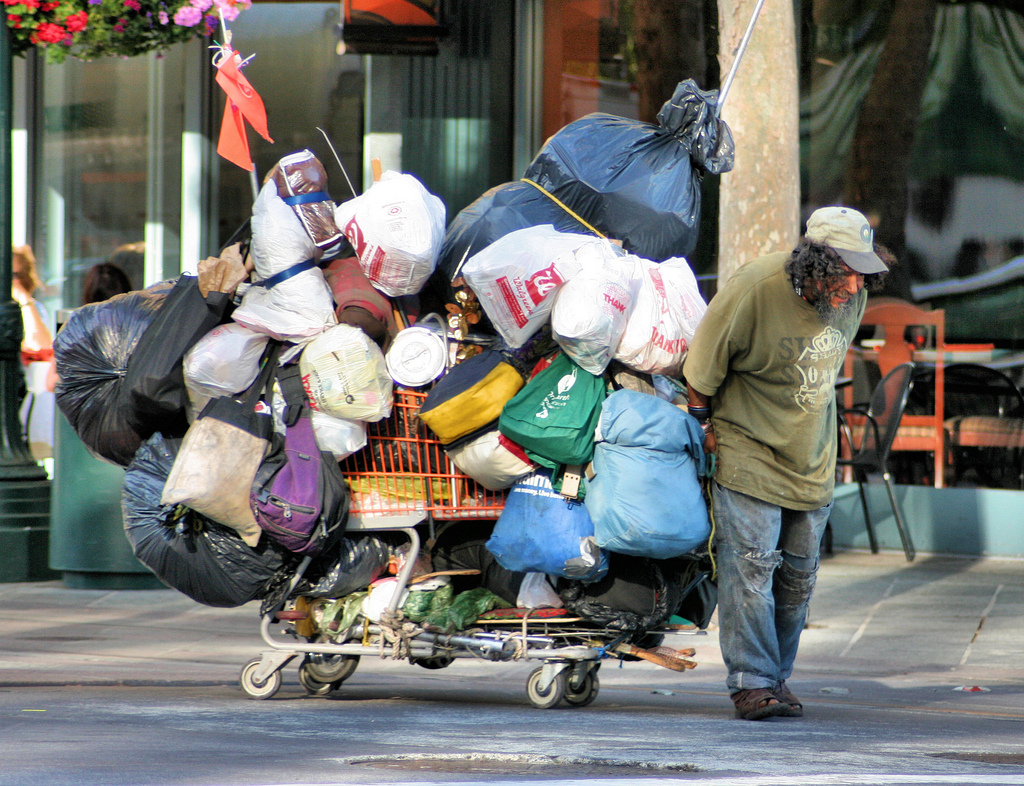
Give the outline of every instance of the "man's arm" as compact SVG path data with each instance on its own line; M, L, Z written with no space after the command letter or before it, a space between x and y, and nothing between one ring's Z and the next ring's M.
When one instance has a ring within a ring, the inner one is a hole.
M712 423L710 419L711 414L709 397L693 388L689 383L687 383L688 403L688 410L700 423L705 436L704 443L704 450L709 453L714 453L717 448L717 441Z

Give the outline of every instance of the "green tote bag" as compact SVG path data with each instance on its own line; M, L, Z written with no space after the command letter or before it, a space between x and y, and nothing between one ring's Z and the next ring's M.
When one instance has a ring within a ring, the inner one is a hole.
M604 378L593 375L576 364L564 353L560 352L548 367L536 374L504 407L499 420L499 431L524 448L530 458L543 466L554 468L560 465L583 465L590 461L594 452L594 435L600 416L602 403L607 395Z

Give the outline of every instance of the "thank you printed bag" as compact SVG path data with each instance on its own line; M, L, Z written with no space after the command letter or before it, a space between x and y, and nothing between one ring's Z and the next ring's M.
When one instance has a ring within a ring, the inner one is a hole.
M284 439L276 434L274 447L257 472L251 493L252 512L261 529L291 552L316 556L341 537L346 525L349 506L348 490L337 461L330 452L321 451L316 441L310 408L305 398L298 363L279 369L278 378L286 402Z

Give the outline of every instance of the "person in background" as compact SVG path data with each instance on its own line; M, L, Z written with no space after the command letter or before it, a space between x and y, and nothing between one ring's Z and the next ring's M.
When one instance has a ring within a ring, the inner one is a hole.
M42 287L36 268L34 253L29 245L12 247L12 298L19 304L23 325L21 356L25 377L25 386L20 397L19 418L32 455L39 461L52 456L53 436L54 391L57 380L53 348L53 337L49 324L49 318L41 304L35 299L35 295Z
M83 283L82 305L104 301L116 295L132 291L131 283L125 272L115 264L108 262L95 264L87 273Z
M36 361L50 361L53 357L53 337L39 304L35 299L35 294L42 286L36 270L36 261L30 245L12 247L12 297L20 306L24 332L21 352L24 365Z
M691 343L684 365L690 411L705 431L705 449L718 459L711 493L718 564L720 643L728 673L727 684L738 717L749 720L803 715L803 706L788 686L818 568L820 541L832 506L837 452L835 382L866 305L865 283L875 287L888 270L871 245L873 234L866 217L849 207L828 207L817 210L808 218L805 236L796 249L755 259L736 272L712 299Z
M122 270L130 283L128 291L140 289L144 286L145 270L145 259L146 245L144 240L120 245L107 257L106 262L114 265Z

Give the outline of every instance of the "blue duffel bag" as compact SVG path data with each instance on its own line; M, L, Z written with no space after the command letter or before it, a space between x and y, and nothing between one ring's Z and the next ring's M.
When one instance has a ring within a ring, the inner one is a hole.
M610 394L603 404L597 432L592 474L587 474L585 504L594 525L597 543L608 551L658 559L667 559L687 553L708 540L710 533L710 520L700 481L706 470L702 429L694 418L677 407L655 396L628 390L620 390Z

